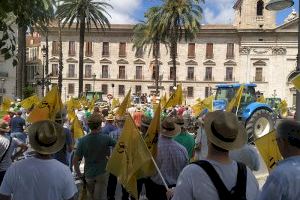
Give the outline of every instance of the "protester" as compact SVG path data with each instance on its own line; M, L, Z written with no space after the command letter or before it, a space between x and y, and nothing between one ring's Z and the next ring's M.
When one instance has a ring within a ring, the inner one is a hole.
M8 124L9 124L11 119L13 118L15 114L13 108L10 108L6 115L3 116L2 120L6 122Z
M282 156L283 156L284 160L279 163L269 176L263 188L259 200L280 200L284 199L289 200L298 200L300 197L300 192L299 188L300 182L300 123L292 120L284 120L280 122L277 128L277 132L276 136L277 143Z
M156 162L166 182L170 188L175 186L179 175L181 171L188 163L188 154L185 148L171 138L175 137L175 136L180 133L180 127L174 123L174 119L169 117L164 120L161 125L160 130L160 136L158 142ZM150 195L148 200L166 200L167 198L166 193L166 189L160 176L158 172L149 180L149 186L147 189Z
M85 177L87 184L87 188L89 193L89 197L94 200L107 200L107 190L108 174L105 170L107 162L107 158L109 155L110 147L115 145L117 143L112 138L105 134L101 133L101 115L93 114L88 120L88 125L91 131L89 134L79 139L78 144L73 161L75 171L78 177L82 178ZM80 161L83 157L85 162L84 169L84 175L81 172L79 168Z
M0 200L8 200L12 198L15 200L73 200L77 190L73 177L68 167L54 159L52 159L52 155L61 149L65 143L65 135L63 132L63 127L59 124L48 120L44 120L35 123L29 127L29 142L32 148L36 151L36 156L13 163L7 170L0 188Z
M206 132L208 140L208 154L207 159L187 166L181 173L178 179L173 198L173 200L208 200L224 200L244 199L251 200L257 199L259 192L258 184L256 179L249 168L248 168L243 164L232 161L229 157L229 151L240 148L247 142L247 135L244 127L239 122L236 116L232 113L220 111L216 111L208 114L207 115L204 122L205 133ZM168 195L170 195L172 190L168 190Z
M102 133L108 135L109 135L109 133L117 129L117 127L113 124L115 119L113 115L112 114L108 114L108 115L105 119L106 122L105 123L104 127L102 129Z
M207 139L204 127L204 120L203 122L204 116L200 118L199 119L199 123L200 125L197 131L197 133L195 141L195 154L194 156L195 160L199 160L204 159L207 157L208 151Z
M137 108L133 115L133 119L135 123L135 125L138 126L136 127L140 129L141 125L142 118L144 115L142 111L141 112L141 108L140 106L138 107Z
M182 117L177 117L175 121L175 123L181 127L181 132L175 138L174 136L174 140L185 147L188 153L189 159L191 159L193 155L194 151L195 143L195 141L192 135L187 132L184 121Z
M16 114L16 116L10 120L10 122L9 126L11 130L11 136L16 138L20 140L24 143L26 143L27 135L28 134L24 133L24 128L26 124L25 120L21 117L22 113L21 111L17 111Z
M17 138L13 138L6 134L9 130L8 125L5 121L0 121L0 186L1 184L3 179L6 171L10 165L11 165L13 160L19 156L27 150L27 146L19 140ZM21 148L13 155L13 152L16 151L17 147Z

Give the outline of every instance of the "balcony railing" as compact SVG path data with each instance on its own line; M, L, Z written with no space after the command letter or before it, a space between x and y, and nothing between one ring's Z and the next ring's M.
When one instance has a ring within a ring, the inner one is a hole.
M226 54L226 59L234 59L235 56L234 55Z
M265 77L259 76L255 76L253 79L254 82L265 82Z
M0 72L0 77L8 77L8 72Z
M224 79L224 81L235 81L235 78L232 76L225 76Z
M68 55L71 57L76 56L76 52L70 51L69 50Z
M6 89L4 88L0 88L0 94L5 94L6 93Z
M92 74L84 74L84 78L92 78Z
M126 57L127 56L126 52L120 52L119 55L119 57Z
M92 57L93 56L93 52L87 52L86 50L85 55L87 57Z
M108 74L100 74L100 77L104 79L106 79L110 78L110 75Z
M110 56L109 52L102 52L102 57L109 57Z
M214 77L212 76L205 76L204 79L204 81L214 81Z
M256 21L264 21L264 17L262 16L257 16L256 19Z
M120 79L127 79L127 75L122 75L118 74L117 78Z
M135 75L134 74L134 79L137 80L144 80L144 75L137 75L139 76Z
M59 76L57 71L57 73L53 73L52 71L51 76L52 77L58 77Z
M190 54L189 56L188 54L188 59L194 59L196 57L195 54Z
M214 54L206 54L206 59L213 59L214 58Z
M77 78L77 74L72 73L68 73L67 76L69 78Z
M194 76L187 76L186 79L188 81L196 81L196 77Z
M174 77L172 76L168 76L168 80L174 80ZM178 76L176 76L176 80L178 80Z

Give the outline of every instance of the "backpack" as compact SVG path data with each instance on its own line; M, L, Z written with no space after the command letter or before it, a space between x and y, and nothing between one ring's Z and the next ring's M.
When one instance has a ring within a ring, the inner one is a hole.
M247 170L246 166L242 163L237 162L238 167L238 171L236 184L229 192L220 177L214 168L209 162L204 160L199 161L194 162L191 164L195 164L201 167L207 174L210 178L216 189L220 200L246 200L246 192L247 174Z

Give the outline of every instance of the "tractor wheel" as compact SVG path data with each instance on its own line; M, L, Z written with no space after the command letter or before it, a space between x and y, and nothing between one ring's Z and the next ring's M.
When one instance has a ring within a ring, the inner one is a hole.
M260 109L260 110L255 111L250 118L246 123L246 129L248 136L248 141L249 143L253 143L255 140L255 139L259 138L273 130L275 125L276 119L273 114L273 113L269 111L264 109Z

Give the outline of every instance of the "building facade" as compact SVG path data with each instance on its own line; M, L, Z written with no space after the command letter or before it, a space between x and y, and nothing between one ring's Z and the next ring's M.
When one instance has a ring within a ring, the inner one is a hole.
M257 83L257 89L267 97L276 96L286 100L291 107L294 103L295 90L288 80L296 67L297 43L297 15L293 12L281 27L275 25L275 13L264 9L265 0L238 0L234 6L235 14L235 22L231 25L203 25L196 38L192 41L182 41L178 43L177 60L177 81L183 85L187 103L193 103L196 98L203 98L213 93L216 84L225 83ZM134 93L139 94L145 93L149 94L155 91L155 72L153 52L134 50L132 41L133 33L133 25L112 25L110 30L103 32L94 28L85 34L84 59L84 91L99 91L121 98L125 96L130 87ZM79 32L74 27L62 29L63 69L63 81L62 96L63 100L78 96L78 82ZM169 93L173 85L174 72L169 51L165 48L164 44L160 44L159 62L160 64L159 75L160 94ZM49 73L52 73L51 82L56 85L58 76L58 28L52 25L49 29ZM45 38L42 38L41 46L45 45Z

